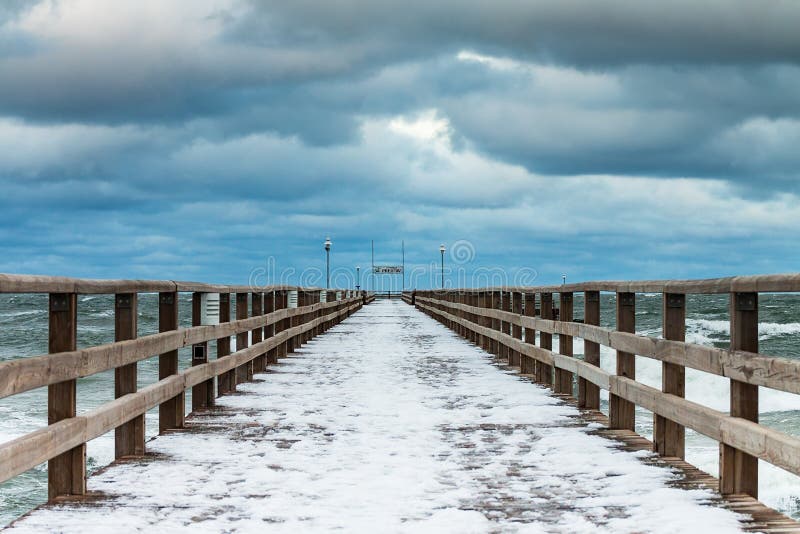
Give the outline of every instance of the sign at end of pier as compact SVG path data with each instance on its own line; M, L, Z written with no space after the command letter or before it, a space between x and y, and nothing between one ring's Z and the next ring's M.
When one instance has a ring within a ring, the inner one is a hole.
M378 274L401 274L403 271L403 266L373 266L373 273Z

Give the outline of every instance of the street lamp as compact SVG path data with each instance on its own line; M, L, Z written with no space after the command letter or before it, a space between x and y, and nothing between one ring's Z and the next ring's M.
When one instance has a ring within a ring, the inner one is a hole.
M355 286L357 291L360 291L360 266L358 266L356 267L357 273L356 286Z
M444 257L445 251L446 249L444 244L441 244L439 248L441 256L441 288L444 289Z
M332 243L329 236L327 236L324 245L326 252L326 289L330 289L330 251Z

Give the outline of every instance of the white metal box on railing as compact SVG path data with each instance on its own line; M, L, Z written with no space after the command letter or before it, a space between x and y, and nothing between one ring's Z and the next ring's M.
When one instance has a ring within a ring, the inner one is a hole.
M219 323L220 313L219 315L220 307L220 297L219 293L203 293L201 296L201 325L214 325Z
M287 307L290 308L297 308L298 306L298 291L294 290L292 290L288 292L288 303Z

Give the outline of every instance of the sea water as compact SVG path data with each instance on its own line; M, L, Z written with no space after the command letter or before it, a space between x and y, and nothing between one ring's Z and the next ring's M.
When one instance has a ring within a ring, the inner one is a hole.
M0 362L47 353L48 317L48 295L0 295ZM762 294L759 303L759 333L760 353L800 360L800 294ZM729 342L728 295L692 295L687 297L687 341L726 348ZM47 388L40 389L0 400L0 444L45 426L47 419ZM46 463L25 473L0 485L0 526L47 500ZM78 299L78 348L113 342L113 296L87 296ZM800 478L761 461L760 470L760 499L770 505L800 520ZM791 435L800 436L800 396L760 387L761 423ZM729 380L687 368L686 375L686 398L717 410L728 411ZM78 380L78 412L83 413L114 399L113 370ZM661 334L661 294L638 294L636 305L637 333L656 337ZM716 476L718 469L718 444L687 429L687 461ZM111 432L87 443L87 468L92 472L112 461L114 453L114 438ZM158 332L157 294L139 295L138 335L142 336ZM661 387L661 362L637 356L636 378L647 385ZM138 363L140 388L158 380L158 357ZM601 325L613 328L615 321L615 298L610 293L601 296ZM652 438L652 413L637 408L637 431L648 438ZM181 294L179 304L180 327L190 327L191 294ZM601 347L601 366L612 373L615 366L615 351ZM158 433L157 408L146 415L146 430L148 439ZM181 370L189 366L191 356L188 348L179 351ZM580 293L575 295L575 317L582 317L583 303ZM576 339L574 350L577 357L582 357L583 343ZM603 392L602 409L607 412L607 393ZM190 391L185 406L191 406ZM212 341L209 354L215 353ZM558 336L554 336L556 351Z

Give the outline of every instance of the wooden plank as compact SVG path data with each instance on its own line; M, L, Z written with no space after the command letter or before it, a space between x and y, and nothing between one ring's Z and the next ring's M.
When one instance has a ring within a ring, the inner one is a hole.
M249 317L248 300L248 292L238 292L236 295L236 319L245 319ZM236 384L243 383L252 380L252 364L249 362L236 369ZM249 332L242 332L236 335L236 350L237 352L248 347Z
M663 456L685 458L685 431L684 427L659 415L654 414L654 451ZM662 338L683 342L685 339L686 296L682 294L666 293L662 297ZM673 363L662 362L662 391L681 397L685 397L685 367Z
M86 455L85 442L79 442L48 461L48 494L50 501L61 496L86 494ZM49 352L75 351L77 342L77 293L50 293L49 298ZM61 421L75 417L77 412L76 379L48 386L48 425L52 425Z
M571 372L561 369L556 369L555 373L554 388L555 392L568 395L573 395L573 376ZM571 322L573 319L573 294L569 292L562 292L559 294L560 300L560 311L559 320L563 322ZM565 334L559 334L559 353L566 356L573 357L573 337Z
M159 432L162 433L170 429L183 428L185 413L185 395L182 389L179 394L172 398L165 400L159 407ZM159 292L159 333L175 331L179 328L178 292ZM159 355L159 381L179 373L179 357L177 349L173 349Z
M635 430L635 405L623 397L613 394L609 397L609 413L610 429ZM616 316L617 330L623 332L635 332L635 293L621 292L616 295ZM617 375L628 379L635 380L635 354L617 349L617 356L616 369Z
M115 429L115 458L134 456L142 456L145 452L145 424L144 415L142 414L121 425ZM122 341L136 338L138 327L138 295L134 293L115 294L115 341ZM115 399L137 391L137 363L131 363L115 369Z
M720 447L720 493L724 494L743 493L758 499L758 467L757 458L733 447L723 443ZM754 353L758 352L758 293L737 292L730 295L730 345L732 350L745 350ZM748 384L735 380L730 381L730 413L732 417L737 417L758 423L759 413L758 386Z
M553 316L553 300L552 293L540 293L541 311L541 318L547 320L552 320ZM553 370L552 366L542 363L537 366L538 369L536 381L549 386L553 386ZM540 331L540 347L548 351L552 351L552 334Z
M578 403L579 407L587 409L600 410L600 388L588 381L581 376L578 380ZM584 295L584 324L597 326L600 322L600 293L597 291L587 291ZM600 346L597 342L589 341L584 339L584 361L588 364L599 367L600 365Z

